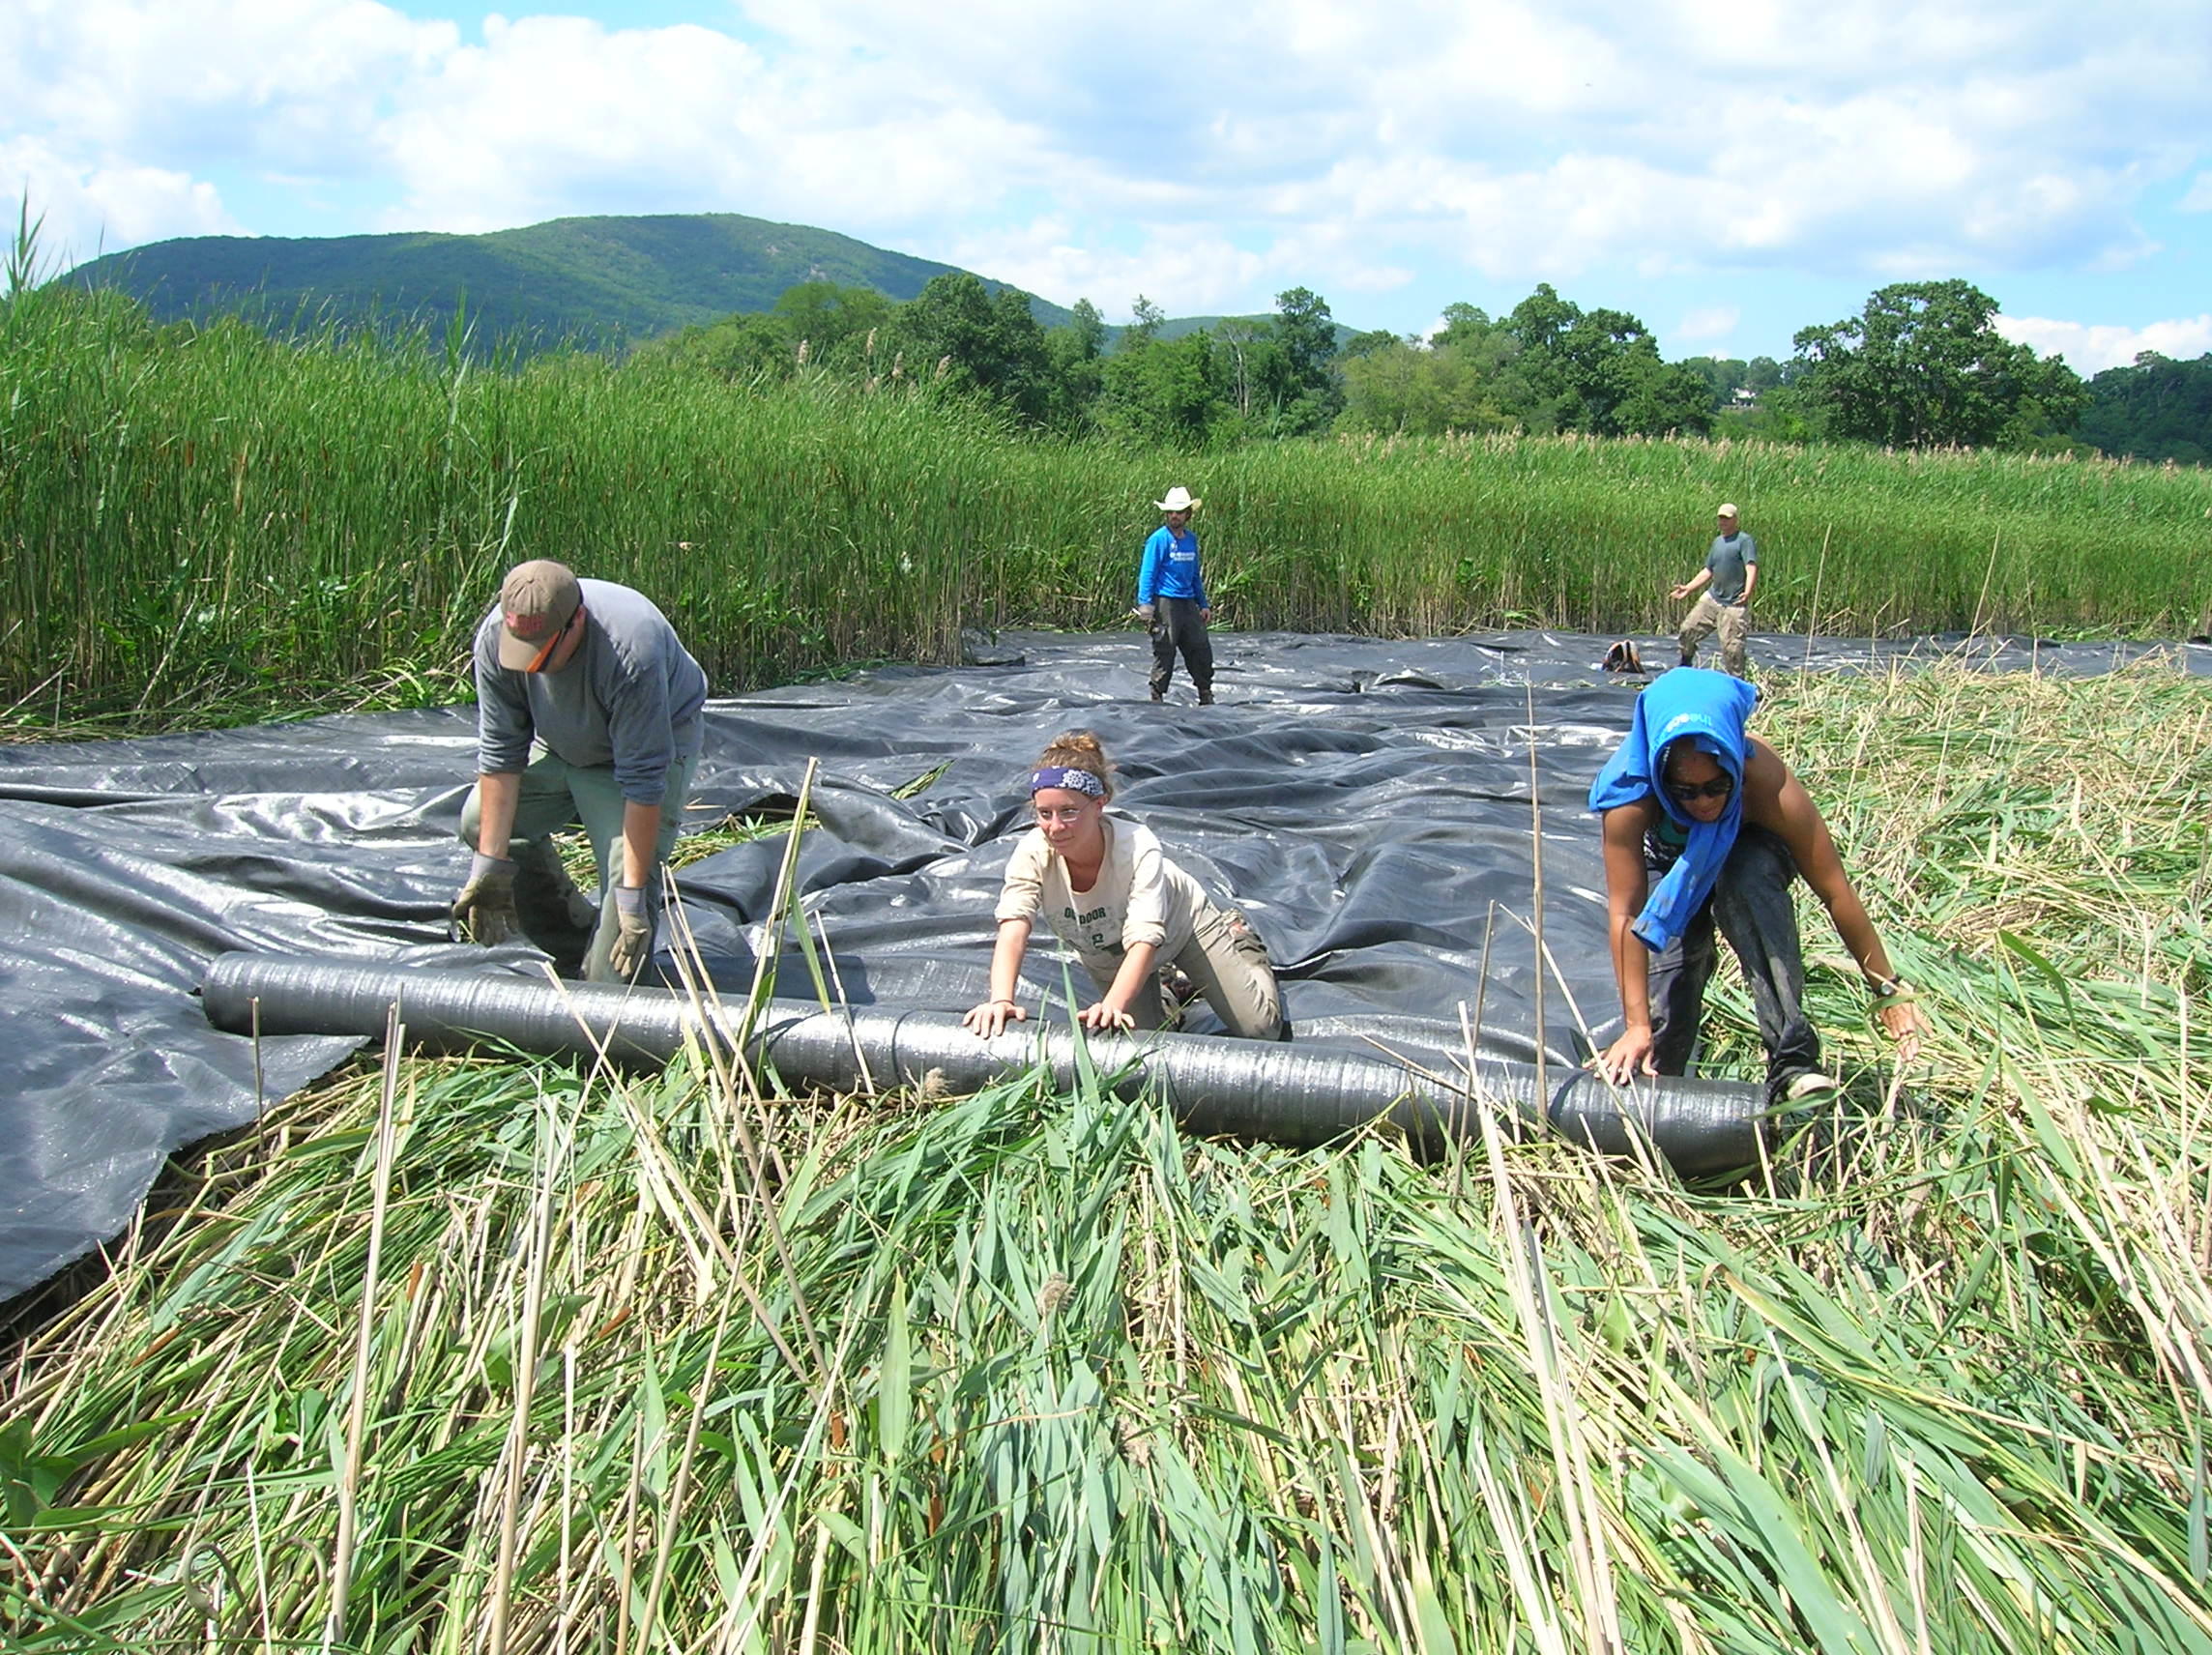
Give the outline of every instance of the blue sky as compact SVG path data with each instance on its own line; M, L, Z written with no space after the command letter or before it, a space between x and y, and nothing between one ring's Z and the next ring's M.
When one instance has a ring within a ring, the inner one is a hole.
M402 0L9 0L0 44L0 188L44 216L47 255L74 259L183 234L325 235L404 229L485 230L574 214L727 211L827 227L1125 316L1140 292L1173 314L1265 310L1283 287L1311 286L1353 327L1424 332L1453 300L1503 311L1544 280L1577 303L1633 310L1669 354L1787 355L1795 329L1849 315L1886 281L1963 276L2000 300L2006 330L2092 372L2148 347L2194 358L2212 342L2212 0L2140 0L2110 10L2035 0L1272 0L1265 6L1133 0L1110 8L1047 0L652 1L507 13Z

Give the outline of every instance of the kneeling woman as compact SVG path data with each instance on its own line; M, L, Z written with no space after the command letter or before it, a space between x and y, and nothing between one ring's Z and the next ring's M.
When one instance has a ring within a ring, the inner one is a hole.
M1173 1002L1161 979L1170 967L1181 970L1234 1036L1268 1040L1289 1038L1276 981L1263 943L1239 915L1214 907L1195 879L1168 859L1150 829L1105 811L1112 793L1111 767L1095 735L1074 730L1057 737L1037 761L1030 785L1038 825L1015 847L996 912L998 934L991 970L991 998L965 1013L965 1025L987 1039L1029 1014L1014 999L1033 922L1040 913L1056 934L1075 950L1099 993L1078 1015L1092 1030L1158 1029L1173 1015Z

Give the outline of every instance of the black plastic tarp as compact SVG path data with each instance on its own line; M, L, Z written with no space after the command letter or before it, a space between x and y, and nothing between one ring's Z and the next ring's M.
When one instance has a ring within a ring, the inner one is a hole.
M893 669L713 703L688 826L789 804L812 757L822 763L801 866L805 903L832 944L845 998L857 1004L967 1005L984 991L999 876L1024 815L1023 768L1054 732L1095 728L1121 766L1121 800L1221 898L1234 897L1268 939L1299 1040L1370 1040L1416 1056L1460 1048L1459 1004L1477 1002L1485 1050L1526 1059L1536 1043L1530 753L1534 751L1546 882L1545 938L1562 979L1546 984L1544 1045L1553 1060L1577 1061L1576 1007L1597 1020L1612 1014L1595 841L1582 807L1589 776L1622 730L1638 683L1596 671L1607 640L1546 634L1405 642L1218 633L1220 706L1198 709L1180 682L1164 708L1144 700L1145 640L1133 632L1088 637L1008 633L960 670ZM210 1030L191 992L215 955L234 947L480 969L483 953L445 943L446 909L466 860L452 834L474 766L474 710L453 708L138 740L0 747L0 1297L20 1291L127 1229L168 1152L257 1115L252 1044ZM724 850L681 874L686 920L723 981L748 982L782 848L780 839ZM1948 652L1989 667L2095 673L2143 653L2141 646L2053 646L2020 640L1876 645L1760 637L1755 660L1845 670ZM352 1041L289 1036L260 1043L259 1096L288 1094L341 1060ZM1054 949L1032 948L1031 980L1060 983ZM2180 671L2212 670L2212 651L2168 649ZM945 767L911 798L892 795ZM783 965L785 993L805 979Z

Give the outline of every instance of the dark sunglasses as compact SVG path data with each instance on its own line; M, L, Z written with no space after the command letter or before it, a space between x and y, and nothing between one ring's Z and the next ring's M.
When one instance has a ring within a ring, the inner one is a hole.
M1734 785L1733 779L1725 773L1703 784L1667 783L1667 793L1677 802L1687 804L1705 798L1726 799L1732 795Z

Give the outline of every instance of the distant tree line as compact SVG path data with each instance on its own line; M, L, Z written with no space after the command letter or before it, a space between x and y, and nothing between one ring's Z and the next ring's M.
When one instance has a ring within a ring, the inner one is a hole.
M772 308L689 329L639 350L633 361L745 381L829 374L874 388L984 397L1038 432L1202 448L1331 431L1427 435L1515 430L1604 436L1731 435L1787 441L1844 440L1900 448L1961 446L2059 450L2084 445L2111 453L2200 464L2212 449L2212 356L2182 363L2149 354L2085 383L2066 364L1996 333L1997 302L1964 280L1896 283L1874 292L1858 315L1797 332L1791 358L1664 360L1646 325L1624 310L1583 308L1545 283L1502 316L1455 303L1432 334L1345 334L1321 296L1301 286L1278 294L1275 313L1175 334L1160 308L1140 295L1118 336L1087 299L1063 327L1041 326L1021 291L959 273L934 277L915 300L900 305L870 289L814 280L787 290Z
M2212 460L2212 352L2192 360L2172 360L2152 351L2139 354L2133 365L2107 369L2090 380L2090 404L2077 427L2078 438L2104 451L2153 460L2200 465Z

